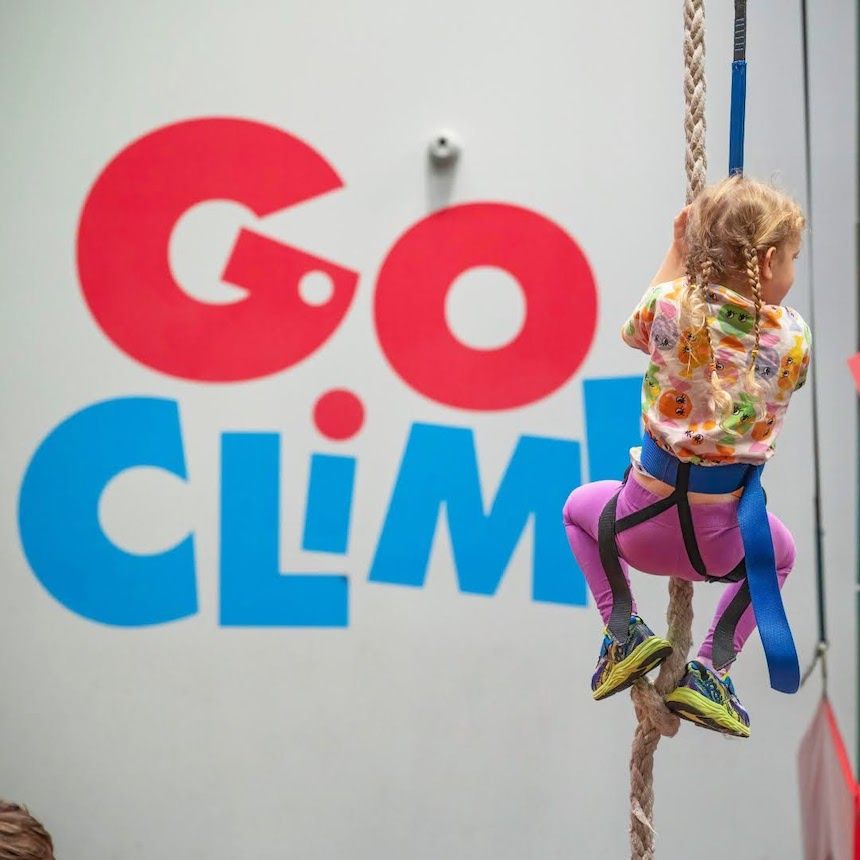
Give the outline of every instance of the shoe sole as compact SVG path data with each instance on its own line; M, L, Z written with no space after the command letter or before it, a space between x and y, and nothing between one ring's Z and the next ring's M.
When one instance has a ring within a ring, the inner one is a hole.
M652 636L642 643L628 656L613 667L606 678L593 692L593 699L601 700L628 688L637 680L649 672L666 659L673 651L671 643L657 636Z
M744 723L730 715L724 706L719 705L708 698L692 690L686 689L676 689L666 696L664 700L668 708L681 717L701 727L713 730L722 733L744 738L750 737L750 729Z

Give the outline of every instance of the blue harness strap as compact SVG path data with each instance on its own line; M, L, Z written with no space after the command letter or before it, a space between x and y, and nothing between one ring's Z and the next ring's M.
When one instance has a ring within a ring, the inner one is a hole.
M688 491L711 493L730 492L742 486L744 490L738 504L738 520L744 548L747 579L754 613L768 664L771 686L781 692L794 693L799 687L800 675L797 654L779 590L772 539L767 514L765 498L760 479L763 465L729 464L722 466L704 466L690 465ZM641 463L649 474L674 486L681 461L658 446L646 433L643 441Z
M719 466L699 466L691 463L688 491L717 494L729 493L744 485L746 475L750 467L746 464L738 463ZM640 463L650 475L674 486L677 481L678 471L682 461L659 446L647 432L643 437Z
M744 157L744 137L746 90L746 0L735 0L734 43L734 59L732 65L729 153L729 174L742 173Z
M729 151L729 175L743 172L744 148L745 105L746 93L746 61L735 61L732 65L731 110Z
M800 682L800 674L796 649L782 601L777 578L773 546L760 478L763 466L751 467L744 483L744 491L738 504L738 519L744 547L748 583L757 625L766 657L772 687L786 693L797 692Z

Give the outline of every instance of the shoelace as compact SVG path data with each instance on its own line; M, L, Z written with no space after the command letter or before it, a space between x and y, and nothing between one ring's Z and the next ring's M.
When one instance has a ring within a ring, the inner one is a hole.
M723 682L729 695L729 702L733 710L738 717L741 718L741 706L736 694L733 684L727 675Z
M711 673L706 667L702 667L697 673L713 700L720 703L724 703L727 697L721 687L723 687L721 682L715 680Z
M720 689L717 691L720 697L720 700L734 717L740 720L741 716L736 703L736 699L732 683L726 675L726 678L720 679L718 683Z

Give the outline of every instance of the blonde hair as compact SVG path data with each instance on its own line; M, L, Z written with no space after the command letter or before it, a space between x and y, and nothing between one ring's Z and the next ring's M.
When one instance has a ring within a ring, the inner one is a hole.
M683 296L682 311L689 319L693 330L698 334L703 329L708 338L710 379L715 404L723 415L733 409L731 397L723 388L718 374L708 325L707 288L709 283L745 282L755 306L755 344L750 354L746 377L747 388L752 395L759 394L761 389L755 377L755 365L759 350L762 300L759 276L759 257L771 247L779 249L789 240L799 240L805 225L805 218L797 202L770 185L737 174L706 188L693 200L689 210L685 234L686 264L688 286Z
M51 837L39 821L34 818L24 806L0 800L0 860L54 860L53 846Z

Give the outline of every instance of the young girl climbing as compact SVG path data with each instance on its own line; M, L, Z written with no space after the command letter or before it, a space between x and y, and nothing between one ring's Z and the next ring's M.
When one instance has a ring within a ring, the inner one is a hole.
M672 651L671 643L653 633L637 613L629 587L628 564L641 572L679 577L690 581L721 580L727 582L708 634L677 688L665 697L666 705L685 719L721 732L748 738L750 720L726 672L757 624L743 562L750 549L749 513L738 519L741 496L754 490L742 475L770 459L792 394L804 384L810 359L810 331L798 312L781 304L793 283L805 220L798 204L774 188L738 174L706 189L674 221L674 240L650 288L621 331L624 342L650 356L642 388L643 446L631 449L631 465L624 481L599 481L576 488L565 502L563 516L569 542L606 626L592 686L594 699L602 699L626 688L662 662ZM777 580L781 588L796 559L793 536L777 517L765 513L763 501L757 515L761 531L767 515ZM707 480L718 473L732 479L722 487Z

